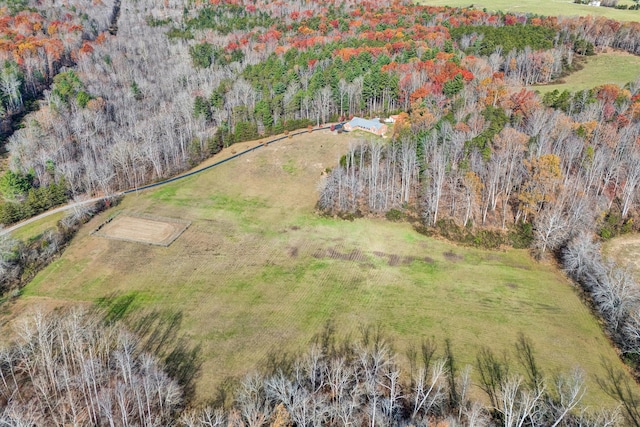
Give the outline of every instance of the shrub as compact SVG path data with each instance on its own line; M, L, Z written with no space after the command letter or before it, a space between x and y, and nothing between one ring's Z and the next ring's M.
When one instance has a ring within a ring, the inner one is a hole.
M515 248L520 249L529 248L532 243L534 238L533 231L533 227L531 223L526 223L520 222L510 229L508 236L508 240L511 246Z
M397 209L390 209L385 215L386 219L390 221L396 222L401 221L405 219L405 215L404 214L401 210Z

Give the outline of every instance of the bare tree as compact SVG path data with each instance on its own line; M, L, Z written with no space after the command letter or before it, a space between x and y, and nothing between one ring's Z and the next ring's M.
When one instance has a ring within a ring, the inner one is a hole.
M576 367L569 376L560 375L556 378L555 387L558 398L553 406L555 420L550 427L557 427L579 403L582 399L586 391L584 384L584 372Z
M6 403L0 407L5 421L11 425L30 421L37 424L66 425L70 423L78 426L107 424L112 425L139 425L160 426L169 423L182 400L182 389L164 373L154 357L136 351L137 339L115 326L107 326L95 315L76 310L66 313L34 314L17 330L18 342L2 353L3 359L0 368Z
M498 393L498 405L495 409L502 414L505 427L520 427L527 423L531 423L537 426L537 416L538 409L544 394L544 387L536 393L523 387L523 377L511 375L501 383Z

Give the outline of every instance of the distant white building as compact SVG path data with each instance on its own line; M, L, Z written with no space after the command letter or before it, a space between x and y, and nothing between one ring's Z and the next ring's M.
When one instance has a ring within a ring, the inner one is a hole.
M601 1L595 0L589 2L589 6L593 6L597 7L601 6Z
M352 131L358 129L362 130L381 136L387 131L388 127L384 124L377 120L369 120L357 117L354 118L343 126L346 131Z

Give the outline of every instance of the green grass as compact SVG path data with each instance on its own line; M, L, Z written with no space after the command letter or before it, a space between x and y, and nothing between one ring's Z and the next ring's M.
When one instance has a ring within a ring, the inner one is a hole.
M66 213L64 212L59 212L24 226L12 232L11 235L13 238L27 242L37 238L42 235L46 231L51 230L55 230L57 225L58 221L62 219Z
M350 222L315 215L316 187L324 169L335 165L348 148L349 137L320 133L283 141L189 179L155 190L127 196L115 210L158 215L191 220L191 226L168 248L105 239L90 235L90 231L115 211L105 212L82 228L62 257L43 270L23 291L22 304L30 305L46 298L52 301L96 301L117 293L124 302L115 308L131 307L183 313L182 332L201 347L205 358L197 389L199 399L212 398L214 389L229 377L240 377L274 353L303 351L328 320L334 321L339 334L357 334L362 325L381 325L401 352L424 338L433 337L439 342L450 338L460 364L473 363L478 349L488 345L498 352L511 351L520 331L532 339L541 366L548 375L580 365L588 372L589 403L609 402L595 385L594 376L603 374L601 359L620 365L612 347L569 283L553 266L537 263L523 250L493 251L465 248L418 234L407 224L375 219L361 219Z
M432 6L468 7L471 5L479 10L485 8L490 12L499 11L516 13L532 13L549 16L581 16L590 15L603 16L622 21L640 21L640 11L632 10L617 10L612 8L602 7L593 7L585 5L576 4L568 0L523 0L515 2L510 0L482 0L478 1L460 0L419 0L417 3ZM625 1L623 0L618 3L623 4L632 5L633 1Z
M561 92L565 90L573 92L586 89L590 89L602 85L610 83L616 84L622 86L629 82L633 82L640 78L640 57L625 53L619 52L614 52L610 53L602 53L592 57L588 57L582 69L571 74L563 79L563 83L535 86L532 88L542 93L546 93L556 89Z
M294 163L292 159L289 159L283 166L282 164L282 169L286 172L292 175L296 174L297 171Z

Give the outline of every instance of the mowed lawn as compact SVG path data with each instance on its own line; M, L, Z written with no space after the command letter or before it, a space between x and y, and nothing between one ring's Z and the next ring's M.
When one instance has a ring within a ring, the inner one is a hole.
M478 9L482 9L486 8L488 12L502 11L509 13L531 13L549 16L583 16L588 15L603 16L621 21L640 21L640 11L636 10L618 10L613 8L603 7L595 7L574 3L570 0L522 0L518 1L504 0L481 0L477 1L465 0L418 0L419 4L434 6L468 7L472 6ZM629 0L620 0L618 4L625 4L629 6L635 4Z
M539 91L543 94L552 91L556 89L561 92L565 90L573 92L581 90L589 89L606 84L615 84L622 86L630 82L634 82L640 79L640 57L625 52L615 51L605 53L601 53L587 58L582 69L573 73L562 79L562 83L534 86L530 88Z
M318 185L325 168L334 166L351 143L348 135L335 135L325 131L278 142L194 177L136 195L128 195L120 205L92 220L79 232L68 249L25 288L19 306L60 301L90 302L115 294L132 296L134 309L180 312L184 315L181 328L194 344L201 344L204 361L196 392L200 399L212 398L216 387L231 377L240 377L262 363L271 354L303 351L328 320L333 320L339 334L357 335L362 325L380 325L400 352L430 336L440 343L449 337L460 365L473 363L480 347L489 346L499 353L511 349L520 332L532 339L540 365L550 375L579 365L588 373L589 403L609 402L595 384L594 376L603 374L602 360L622 366L594 318L581 302L569 281L552 265L536 263L524 250L492 251L467 248L419 235L408 224L361 218L352 222L318 216L314 211ZM190 226L169 248L102 238L89 234L98 225L119 212L164 216L192 221Z

